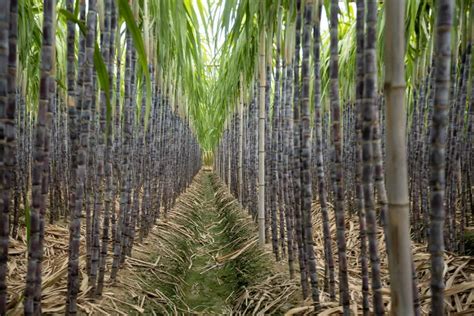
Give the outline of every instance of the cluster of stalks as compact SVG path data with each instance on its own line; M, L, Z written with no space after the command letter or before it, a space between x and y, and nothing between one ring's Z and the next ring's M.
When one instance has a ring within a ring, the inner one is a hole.
M215 151L215 168L232 193L259 223L264 213L264 240L271 243L276 260L287 259L291 278L298 270L304 299L311 296L316 311L320 307L319 292L323 289L333 301L337 298L348 316L350 303L345 239L346 216L354 214L358 217L360 236L360 253L359 264L363 280L361 305L365 316L372 310L379 316L386 312L381 290L383 286L377 236L378 227L382 227L388 251L388 266L391 277L392 310L403 315L420 314L419 301L410 245L412 241L427 242L432 261L432 311L434 315L443 315L443 250L464 253L464 229L474 220L472 210L472 111L473 106L471 36L465 36L458 44L461 54L459 63L455 53L451 54L450 27L453 23L454 5L449 1L438 1L430 41L420 57L428 66L420 65L416 72L425 75L405 86L403 13L404 3L388 2L385 6L385 62L384 85L378 88L377 43L378 1L356 0L356 42L353 97L340 100L338 15L339 4L337 0L324 7L322 1L298 0L287 5L279 2L270 14L277 17L274 24L262 22L258 44L259 57L253 77L246 82L241 75L236 113L229 115L220 142ZM311 203L315 199L320 204L324 238L324 280L318 280L313 243ZM320 22L322 12L329 18L329 63L322 67ZM459 13L467 30L473 26L472 7L468 7L470 13ZM335 213L336 236L330 235L329 210ZM328 94L321 96L323 79L327 87ZM337 249L332 249L332 238L337 239ZM340 291L336 292L336 270ZM265 16L265 9L256 13ZM404 109L405 95L408 101Z
M39 104L31 105L26 102L24 81L16 81L16 46L18 7L17 1L0 1L1 48L0 53L1 160L0 291L0 315L4 315L8 309L7 268L9 237L28 240L28 264L23 302L25 315L37 315L41 313L41 298L42 264L46 223L66 221L70 228L67 296L65 300L66 314L78 314L77 298L81 282L79 272L79 257L81 226L86 228L86 266L90 296L97 297L102 295L107 269L113 282L126 257L130 255L135 241L144 239L163 211L165 215L181 192L188 186L200 167L201 161L200 149L187 121L177 114L174 88L156 65L150 62L147 69L140 68L137 59L136 41L128 24L125 30L125 41L122 41L117 2L112 0L103 0L103 22L99 21L97 1L93 0L79 2L79 21L70 18L67 23L67 87L58 86L55 75L56 62L54 21L56 4L55 0L43 1L43 21L40 71ZM65 9L74 17L76 0L67 0ZM151 95L146 92L146 76L150 79ZM113 258L111 267L107 265L108 258ZM20 233L26 226L26 236ZM78 33L77 24L83 25Z

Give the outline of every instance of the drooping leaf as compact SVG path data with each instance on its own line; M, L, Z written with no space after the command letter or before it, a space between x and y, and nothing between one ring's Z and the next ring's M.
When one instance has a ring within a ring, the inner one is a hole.
M106 118L108 123L110 123L112 118L111 117L112 109L110 97L109 79L109 75L107 71L107 68L101 54L99 46L96 41L95 46L93 60L96 73L99 81L99 85L100 89L104 92L106 99L106 110L107 116Z
M127 29L130 33L134 43L139 63L145 77L146 91L146 112L149 113L151 108L151 100L152 94L151 81L150 74L148 70L148 61L142 34L137 24L129 4L127 0L118 0L118 7L120 15L126 23ZM148 115L145 119L145 131L148 124Z
M59 13L67 20L71 21L77 24L78 25L80 30L84 36L87 34L87 28L83 21L80 21L78 17L74 14L64 9L59 9Z

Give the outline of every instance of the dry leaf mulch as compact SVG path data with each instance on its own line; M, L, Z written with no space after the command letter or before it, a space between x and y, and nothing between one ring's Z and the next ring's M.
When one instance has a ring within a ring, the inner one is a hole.
M131 313L140 314L144 312L144 305L149 301L153 304L169 304L169 299L158 290L151 292L142 287L143 281L137 267L153 270L159 265L160 256L155 262L150 262L150 251L156 248L158 241L158 229L165 229L171 222L163 222L154 228L147 239L133 248L132 258L127 258L124 268L120 270L116 284L112 285L107 281L112 260L111 255L107 264L106 283L102 299L96 300L89 297L89 290L85 268L85 240L81 237L80 259L81 283L78 304L81 314L112 315L127 315ZM42 313L51 315L64 314L67 278L68 238L69 234L67 225L63 223L47 225L44 244ZM281 271L260 283L245 289L235 304L242 314L256 314L278 309L287 310L286 315L300 315L313 313L310 301L295 303L294 298L300 291L297 279L291 281L284 269L284 261L277 264ZM474 258L445 253L445 278L446 282L445 299L449 315L474 315ZM25 281L27 258L27 248L25 239L15 240L11 239L9 248L8 274L7 279L9 299L9 315L19 315L23 312L22 298ZM360 245L357 216L347 216L346 221L347 260L348 264L351 309L355 315L361 314L362 293L361 288L362 281L359 268ZM427 316L430 306L430 256L426 249L426 245L414 244L413 251L419 291L421 313ZM318 262L318 270L321 281L324 276L324 268L322 224L318 204L313 204L315 249ZM386 307L390 311L390 298L389 279L386 250L381 228L378 234L382 281L384 286L382 292ZM321 304L323 309L320 315L336 315L341 313L342 308L338 303L330 301L326 293L321 292ZM334 237L336 229L332 209L330 215L331 232ZM333 252L335 257L335 266L337 270L336 240L332 239ZM24 231L18 235L26 236Z
M474 257L457 255L452 253L444 253L445 267L444 271L446 283L445 294L445 300L448 315L474 315ZM360 243L357 214L346 216L346 232L347 258L349 278L349 287L351 302L351 309L355 315L362 314L362 281L359 262L360 254ZM421 315L428 315L431 301L430 290L430 257L426 245L414 243L412 247L413 258L417 276ZM324 257L322 220L320 215L320 205L313 203L313 231L320 281L324 279ZM381 262L381 275L383 286L382 292L386 310L390 310L390 295L388 261L382 228L379 228L377 236L379 253ZM321 299L323 310L320 315L336 315L342 313L342 308L337 302L330 302L326 293L321 293ZM312 313L311 302L307 301L288 311L286 315ZM332 237L332 247L335 260L336 290L337 294L337 256L336 252L337 246L336 240ZM336 227L333 210L330 208L330 229L333 237L336 233ZM368 296L371 303L373 298Z
M43 314L64 314L67 288L68 254L68 250L69 230L66 224L62 223L46 225L44 241L44 259L42 265L42 310ZM7 279L8 305L8 314L13 315L19 315L23 313L23 305L22 301L24 292L27 267L27 240L21 236L26 236L26 232L24 228L19 234L20 238L17 240L11 238L9 244L8 274ZM89 288L87 275L85 272L85 241L81 237L80 258L80 273L81 277L80 292L78 298L78 306L80 310L84 310L86 305L90 302L88 295Z

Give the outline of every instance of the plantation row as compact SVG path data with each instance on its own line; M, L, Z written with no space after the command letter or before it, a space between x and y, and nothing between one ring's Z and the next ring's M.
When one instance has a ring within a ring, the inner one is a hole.
M385 1L292 0L258 1L147 0L141 1L113 0L0 0L0 316L22 307L25 315L42 314L45 254L50 254L45 235L52 223L69 227L69 236L62 236L67 250L67 290L63 294L65 314L79 314L78 295L85 291L91 301L103 295L105 286L114 283L137 241L142 241L161 217L167 214L201 168L202 161L211 165L258 224L259 244L270 242L276 260L287 259L290 278L298 274L304 299L311 297L315 313L327 307L326 296L349 316L354 285L362 294L356 303L366 315L392 312L398 315L468 313L473 308L471 280L452 287L470 264L460 256L472 254L473 198L473 110L474 98L472 41L474 37L473 3L469 0ZM18 267L17 243L26 244L27 268ZM412 260L423 247L429 252L427 264ZM431 267L430 291L423 291L426 267ZM353 217L359 237L353 242ZM85 257L80 252L81 238L85 240ZM16 286L17 274L22 274L22 287ZM79 263L85 261L86 282ZM421 302L431 299L430 312ZM390 302L383 298L390 286ZM355 246L358 263L352 266ZM355 269L361 281L351 278ZM323 227L321 237L315 227Z
M69 248L67 294L64 300L66 314L78 314L77 298L81 282L79 274L79 248L81 236L81 226L85 226L87 276L90 296L101 296L105 279L115 280L119 269L130 254L135 240L142 240L160 217L160 210L166 213L172 206L176 198L190 183L200 166L200 149L187 121L177 114L172 84L168 75L152 61L137 57L143 54L143 39L135 34L138 30L132 9L126 1L94 0L78 2L71 0L57 6L54 0L43 1L41 13L42 27L35 21L32 10L39 3L4 0L0 2L0 63L1 161L0 300L0 316L5 314L15 293L8 292L8 276L19 272L8 270L9 237L28 241L28 264L23 295L24 315L41 315L42 281L42 267L46 224L65 220L69 221ZM67 29L67 40L59 38L62 44L68 44L61 56L57 51L55 29L58 23ZM106 277L106 260L113 257L113 262ZM39 75L28 77L36 64ZM65 21L56 21L58 8ZM63 83L58 79L56 71L63 71ZM98 5L102 5L104 15L98 15ZM36 48L33 36L39 36L40 40Z
M372 311L378 316L390 311L398 315L416 315L429 312L420 310L420 296L417 285L419 278L413 264L412 241L426 244L431 256L431 315L443 315L449 311L445 303L445 250L461 255L472 254L472 249L466 249L466 228L474 222L472 197L474 88L472 71L473 5L463 1L444 1L425 2L418 7L412 2L407 2L407 13L414 7L417 15L406 22L405 1L386 1L382 7L377 1L356 1L356 19L349 5L340 11L338 0L323 5L323 1L297 0L255 9L255 14L276 17L265 21L252 33L255 52L253 72L242 73L234 82L240 87L230 102L235 110L229 114L216 152L215 167L232 192L258 223L261 243L271 242L276 260L287 259L291 278L299 272L303 297L311 297L316 311L320 310L321 291L328 293L332 300L338 299L346 316L351 314L347 257L353 250L347 248L347 217L357 216L360 234L359 269L362 280L362 307L364 316ZM324 240L324 280L318 276L313 223L315 217L322 220ZM382 280L380 254L377 232L382 226L387 251L390 280ZM406 34L405 28L408 22L422 24L426 33ZM350 56L355 56L355 64L348 66L345 46L349 42L356 43ZM390 285L391 307L385 306L382 289ZM329 32L321 33L321 14L328 14ZM405 76L405 63L408 58L420 64ZM235 59L246 55L236 44L230 49ZM330 211L335 213L336 234L330 234ZM384 40L383 62L378 61L380 48L376 41ZM312 200L318 200L321 212L313 213ZM339 19L355 28L354 32L342 27ZM461 24L452 37L453 20ZM340 76L352 72L354 81ZM337 238L337 249L330 242ZM339 69L339 62L344 66L352 69ZM419 13L423 9L429 12L426 16ZM406 58L404 44L409 45Z

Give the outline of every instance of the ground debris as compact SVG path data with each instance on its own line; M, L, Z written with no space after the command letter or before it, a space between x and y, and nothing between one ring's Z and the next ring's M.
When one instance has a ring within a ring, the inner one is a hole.
M110 284L107 277L103 297L95 300L90 297L85 262L85 239L81 239L80 257L81 281L78 306L81 313L91 315L116 315L145 314L168 315L201 313L214 314L260 315L267 314L304 315L314 313L310 300L302 300L298 278L289 279L285 261L275 262L272 258L271 249L268 245L263 249L257 246L255 225L216 176L202 170L189 189L177 200L175 208L169 213L166 219L158 223L142 243L136 243L132 253L132 257L128 258L114 285ZM67 224L60 222L54 225L47 225L45 232L45 252L43 266L43 276L42 309L44 314L64 314L67 278L67 243L69 232ZM474 258L445 252L446 307L449 315L469 315L474 313ZM27 258L27 243L22 237L18 240L10 240L7 283L9 315L20 315L23 310L22 300L25 281ZM360 243L356 214L346 218L347 255L351 302L351 309L354 315L361 314L362 284L359 265ZM430 306L430 256L424 244L413 244L413 257L417 275L421 314L428 314ZM314 244L321 284L325 274L322 223L318 214L320 205L313 203ZM382 229L378 232L383 288L383 296L387 310L390 310L390 292L386 253ZM201 299L211 278L216 291L223 291L218 298L220 306L193 305ZM321 315L339 315L343 308L331 300L325 291L320 291ZM225 288L231 280L226 278L228 266L242 284L237 288ZM333 212L330 212L330 226L333 236L336 228ZM255 271L245 270L253 261L258 263ZM262 269L261 262L267 262L264 273L254 274ZM112 257L107 262L106 272L110 272ZM170 268L185 267L181 270L170 270ZM215 216L208 214L218 208ZM19 236L27 236L23 230ZM336 242L333 238L333 246L335 250ZM337 255L335 264L337 276Z

